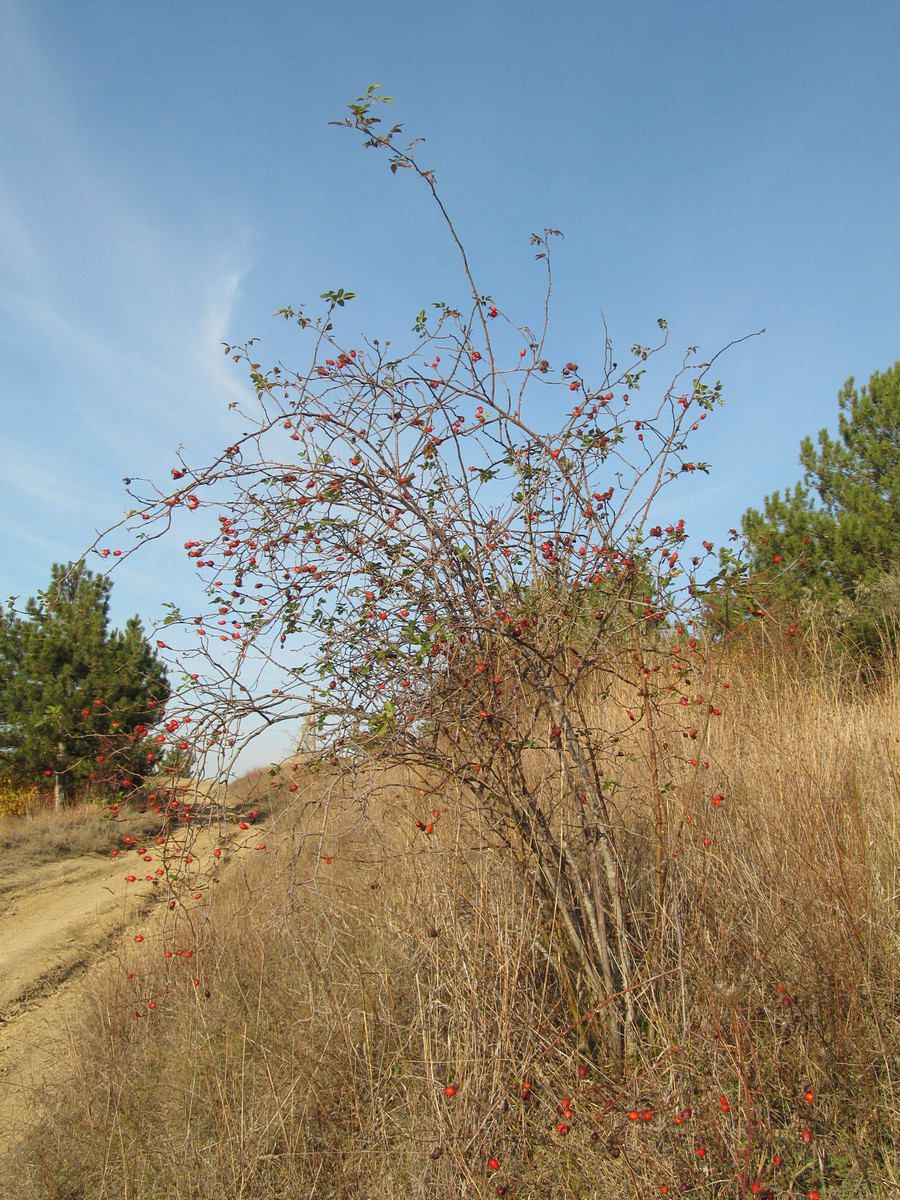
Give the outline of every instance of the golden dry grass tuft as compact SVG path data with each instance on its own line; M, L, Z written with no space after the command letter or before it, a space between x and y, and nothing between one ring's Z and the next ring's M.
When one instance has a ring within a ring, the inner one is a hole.
M594 1029L602 1014L574 1013L559 993L553 930L490 814L467 807L450 786L438 801L414 773L370 769L354 791L338 776L290 770L296 787L250 851L227 853L213 904L147 940L89 996L70 1049L73 1082L46 1090L29 1138L2 1172L5 1200L133 1198L462 1197L781 1196L888 1197L900 1188L900 829L900 679L842 680L801 661L773 660L763 669L749 657L720 663L729 702L695 741L672 728L667 796L671 854L660 941L641 968L625 1064L607 1061ZM616 800L630 887L639 896L654 870L647 838L647 772L638 735L623 749Z

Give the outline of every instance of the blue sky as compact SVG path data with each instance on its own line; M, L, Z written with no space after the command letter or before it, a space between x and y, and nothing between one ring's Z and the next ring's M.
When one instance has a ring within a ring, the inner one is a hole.
M425 192L329 123L370 83L382 83L409 135L427 138L422 153L469 248L479 285L520 322L534 321L541 286L527 238L546 224L566 233L555 253L555 339L563 355L588 361L602 344L601 308L618 347L651 341L660 315L668 319L673 348L699 345L705 353L765 326L766 334L734 348L719 363L728 406L703 428L712 475L685 490L677 512L697 534L719 541L747 506L798 478L799 439L835 422L837 390L851 373L861 382L900 358L900 149L898 145L900 6L876 1L737 5L685 0L457 4L225 2L0 0L0 385L4 438L0 469L0 596L31 594L47 581L51 562L73 558L125 509L122 476L166 477L179 444L198 462L238 432L226 405L247 393L245 379L223 356L221 342L261 337L261 361L294 360L301 350L271 313L282 305L315 301L327 288L350 288L359 296L344 318L349 334L406 338L415 313L433 300L465 298L453 255ZM119 623L136 610L151 623L163 599L196 596L181 553L159 547L124 563L115 576L114 615Z

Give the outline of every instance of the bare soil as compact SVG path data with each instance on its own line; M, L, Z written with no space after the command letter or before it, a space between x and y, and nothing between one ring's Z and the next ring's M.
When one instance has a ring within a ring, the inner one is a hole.
M30 1110L34 1096L66 1059L68 1018L90 973L121 944L125 928L147 910L151 897L149 884L127 884L125 861L91 855L50 862L16 862L10 853L0 853L0 1147L11 1142Z

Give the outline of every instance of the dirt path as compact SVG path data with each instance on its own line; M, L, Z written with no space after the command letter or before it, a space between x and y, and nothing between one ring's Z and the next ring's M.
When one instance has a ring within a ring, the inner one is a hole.
M137 919L149 902L149 887L126 882L124 862L92 856L11 868L3 854L0 858L0 1147L13 1139L18 1126L30 1107L29 1098L65 1057L67 1017L88 972L95 969L129 922Z

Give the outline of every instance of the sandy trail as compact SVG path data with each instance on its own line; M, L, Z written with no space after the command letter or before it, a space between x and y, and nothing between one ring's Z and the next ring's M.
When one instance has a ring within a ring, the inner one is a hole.
M87 973L96 967L128 924L145 911L151 899L149 885L126 883L126 862L94 855L29 866L11 866L5 854L0 856L0 1146L10 1143L31 1106L31 1097L64 1061L68 1020Z

